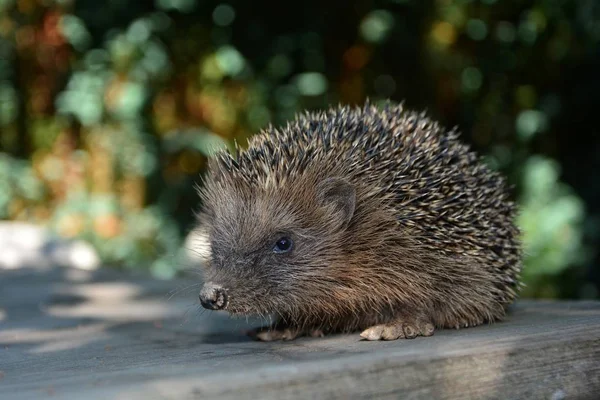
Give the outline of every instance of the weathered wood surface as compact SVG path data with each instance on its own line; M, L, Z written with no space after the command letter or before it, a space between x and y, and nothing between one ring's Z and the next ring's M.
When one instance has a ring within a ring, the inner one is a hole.
M197 286L186 287L190 282L161 282L142 277L126 277L111 271L89 272L66 268L0 270L0 399L119 399L360 398L428 398L571 399L600 399L600 302L520 302L505 323L457 331L438 331L433 337L389 342L363 342L357 334L279 343L260 343L249 340L241 332L248 327L245 320L233 320L216 313L200 314L196 302ZM170 290L182 289L169 300Z

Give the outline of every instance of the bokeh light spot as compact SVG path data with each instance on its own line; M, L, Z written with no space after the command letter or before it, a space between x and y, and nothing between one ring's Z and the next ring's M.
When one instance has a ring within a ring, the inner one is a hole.
M231 76L237 75L244 69L245 63L243 56L239 52L238 50L231 46L222 46L216 53L216 60L220 68L226 73Z
M374 10L365 17L361 23L360 28L361 37L370 42L380 42L387 37L394 24L394 18L392 14L385 10Z
M449 45L453 44L456 40L456 31L452 24L445 22L439 22L433 26L431 34L434 40L438 43L444 45Z
M343 56L344 64L350 69L355 70L359 70L363 68L367 63L369 59L369 53L367 49L363 46L353 46L346 51Z
M486 23L482 20L478 19L470 19L467 24L467 33L470 38L477 41L480 41L485 39L487 35L488 31Z
M496 38L500 41L506 43L511 43L515 40L516 36L516 30L513 24L506 21L502 21L497 24L496 31Z
M176 10L185 13L191 12L195 8L196 4L196 0L155 0L158 8L165 10Z
M73 46L75 48L80 51L85 50L89 45L91 41L91 37L85 26L83 21L75 16L71 15L65 15L60 18L59 26L62 33Z
M292 68L292 63L288 56L284 54L278 54L272 58L269 62L268 66L268 70L270 75L276 77L280 77L287 76L291 72Z
M314 96L322 94L326 91L328 86L327 81L324 75L320 73L314 72L310 72L301 74L296 77L296 84L300 93L307 96Z
M149 39L151 31L150 28L150 23L144 19L140 19L133 22L130 26L127 32L126 36L128 40L134 43L144 43Z
M468 92L473 92L478 90L481 86L483 81L483 77L481 71L477 68L473 67L469 67L464 69L461 75L461 81L463 89Z
M234 21L235 17L235 11L230 5L226 4L219 4L214 10L212 14L212 18L216 25L224 27L230 25Z
M533 137L537 133L542 132L546 130L548 122L545 114L539 111L535 110L526 110L519 114L516 120L516 128L517 132L522 139L527 140Z

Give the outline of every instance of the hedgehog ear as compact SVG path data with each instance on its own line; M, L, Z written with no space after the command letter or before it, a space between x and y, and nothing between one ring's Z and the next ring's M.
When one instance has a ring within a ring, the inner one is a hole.
M317 192L321 203L324 207L328 208L328 211L335 221L336 227L343 230L347 227L354 214L356 203L356 191L353 185L340 178L328 178L321 182L318 186Z

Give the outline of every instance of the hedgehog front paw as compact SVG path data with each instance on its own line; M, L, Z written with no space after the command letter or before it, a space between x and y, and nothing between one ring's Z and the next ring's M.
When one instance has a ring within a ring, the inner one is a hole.
M370 341L379 340L411 339L420 336L432 336L435 329L433 324L428 321L420 319L400 319L387 323L373 326L364 330L360 335L362 338Z
M248 335L256 340L265 342L282 340L286 341L295 339L302 336L319 337L323 337L324 335L323 331L319 329L302 330L295 328L275 328L271 326L267 326L252 330L248 332Z

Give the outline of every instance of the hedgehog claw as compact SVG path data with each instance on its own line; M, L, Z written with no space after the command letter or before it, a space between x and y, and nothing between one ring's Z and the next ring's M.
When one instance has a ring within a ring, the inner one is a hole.
M364 330L360 335L363 339L371 341L378 340L394 340L403 338L410 339L420 336L431 336L434 332L434 326L430 322L420 321L415 321L415 323L408 323L401 320L397 320L390 323L377 325L371 327Z
M281 340L286 341L290 341L302 336L309 336L314 338L319 337L324 337L324 332L320 329L312 329L304 331L299 329L287 328L283 328L279 329L271 327L264 327L255 329L248 332L249 336L259 341L264 341L264 342Z
M378 325L371 327L363 331L360 335L363 338L370 341L375 340L380 340L384 329L384 325Z
M293 340L300 335L300 331L291 329L283 329L279 330L275 329L269 329L265 330L260 330L256 332L250 332L250 336L251 336L260 341L266 341L264 342L282 340L284 341Z

